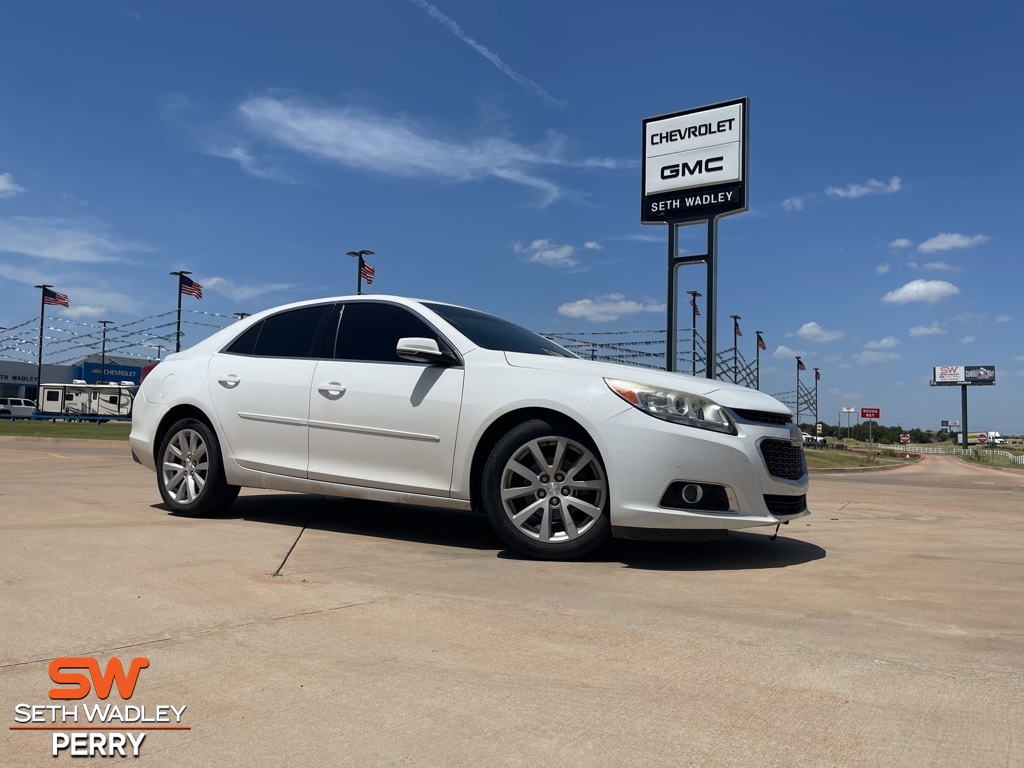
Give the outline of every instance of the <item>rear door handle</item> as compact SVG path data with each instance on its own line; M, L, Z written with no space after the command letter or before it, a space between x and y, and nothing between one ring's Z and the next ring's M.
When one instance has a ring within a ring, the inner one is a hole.
M330 399L338 399L345 394L346 388L338 382L328 382L326 383L322 383L317 386L318 391Z
M234 389L240 382L240 380L236 374L228 374L218 378L218 382L227 389Z

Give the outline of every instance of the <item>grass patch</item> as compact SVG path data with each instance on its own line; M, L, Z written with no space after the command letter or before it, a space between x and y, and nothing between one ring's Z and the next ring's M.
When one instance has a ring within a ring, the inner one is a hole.
M1006 457L994 454L987 451L976 451L968 455L962 456L965 460L988 466L1003 467L1020 470L1024 470L1024 465L1018 464Z
M96 439L116 441L127 441L131 427L130 422L107 422L100 424L93 422L66 422L36 421L24 419L14 420L0 419L0 436L45 437L67 439Z
M862 453L858 451L824 450L817 450L813 448L805 451L807 465L809 469L821 469L867 467L887 466L895 464L911 463L902 457L888 458L880 456L876 451L873 462L869 462L867 453Z

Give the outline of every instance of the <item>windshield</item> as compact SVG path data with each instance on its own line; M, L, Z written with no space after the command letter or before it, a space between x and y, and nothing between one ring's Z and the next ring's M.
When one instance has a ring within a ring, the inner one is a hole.
M495 316L469 309L441 304L425 303L424 305L442 317L477 345L486 349L531 354L545 354L553 356L575 358L576 355L542 336Z

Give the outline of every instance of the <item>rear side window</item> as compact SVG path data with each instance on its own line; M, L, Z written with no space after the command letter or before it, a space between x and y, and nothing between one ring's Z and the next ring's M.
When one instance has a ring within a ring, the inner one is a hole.
M437 332L423 320L405 308L395 305L375 303L351 303L344 306L338 329L334 358L343 360L408 363L395 353L399 339L409 337L430 338L436 340L443 351L448 348Z
M225 350L230 353L266 357L297 358L319 357L320 342L322 335L321 324L325 314L331 305L318 305L283 312L265 319L248 330Z

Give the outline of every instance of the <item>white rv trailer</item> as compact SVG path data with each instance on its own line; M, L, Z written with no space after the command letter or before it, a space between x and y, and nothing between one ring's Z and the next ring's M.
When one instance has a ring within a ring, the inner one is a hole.
M71 384L43 384L41 388L40 411L45 414L72 416L100 416L127 417L131 415L132 405L138 386L130 382L123 382L119 384L88 384L81 380L77 380Z

